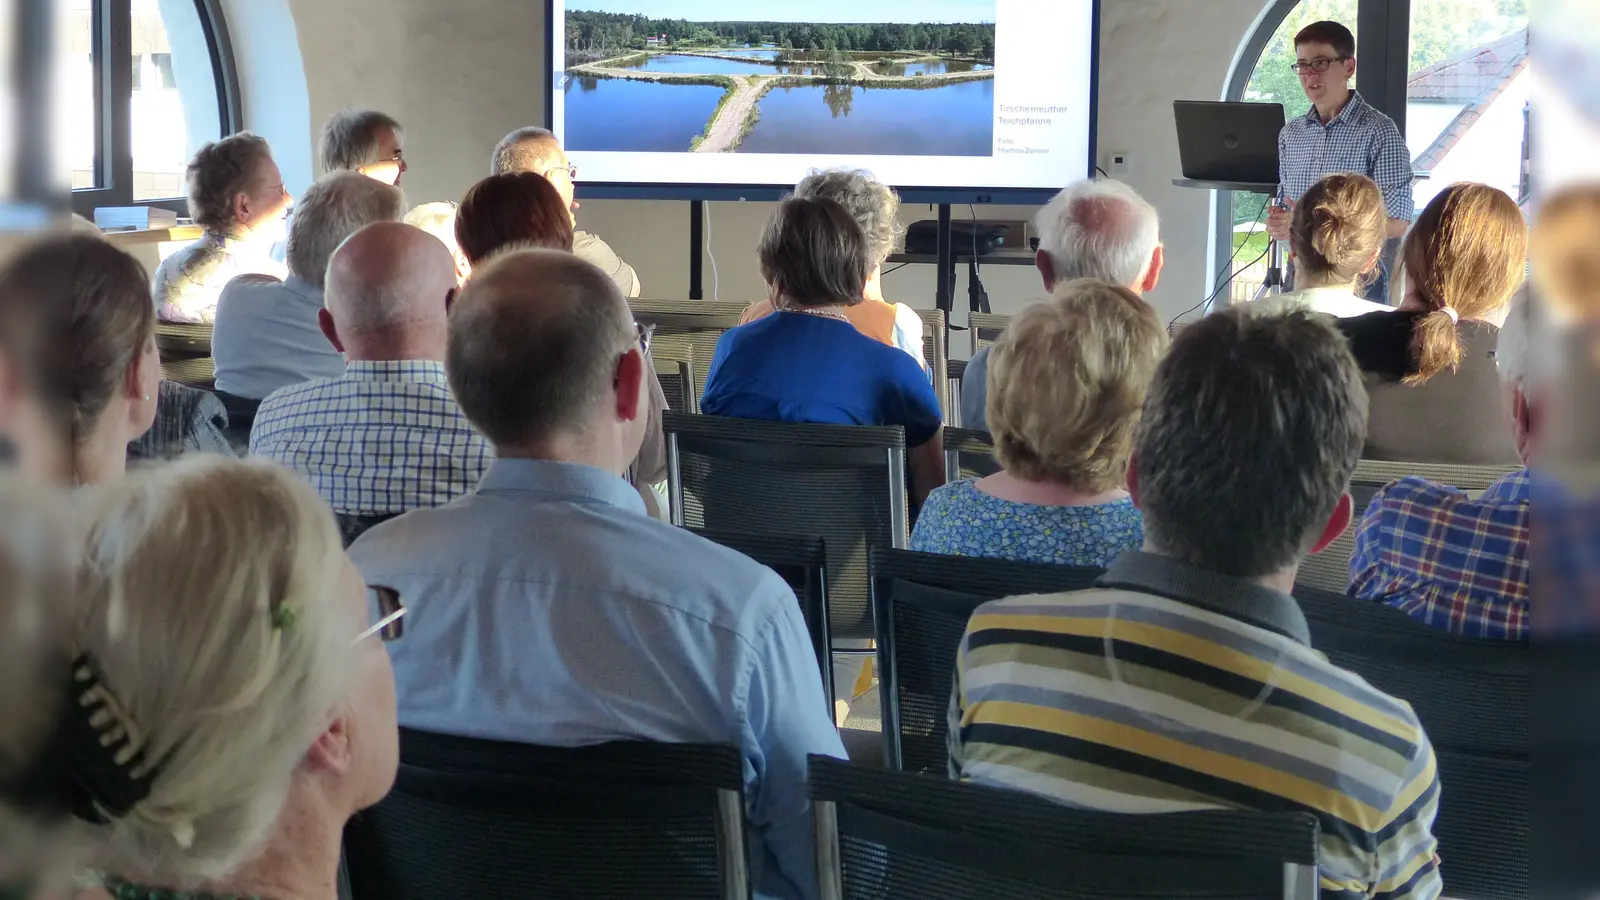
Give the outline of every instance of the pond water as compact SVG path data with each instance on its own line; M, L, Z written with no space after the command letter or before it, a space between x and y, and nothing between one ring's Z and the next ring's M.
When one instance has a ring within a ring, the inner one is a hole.
M687 152L693 139L701 133L724 92L723 87L712 85L675 85L620 79L587 78L576 76L567 79L564 92L565 140L568 150L675 152Z
M780 51L773 49L733 49L733 50L722 51L729 55L744 57L757 58L772 60L776 59Z
M946 60L944 61L921 61L908 63L876 64L872 68L877 74L889 76L899 76L934 75L991 70L993 65L977 63L969 60Z
M992 79L921 89L868 88L837 85L810 85L774 88L760 101L760 120L741 145L738 152L885 155L989 156L993 151L994 83Z
M775 67L754 61L746 62L734 60L687 55L667 54L654 56L621 67L651 72L658 72L674 74L725 74L732 75L775 74Z

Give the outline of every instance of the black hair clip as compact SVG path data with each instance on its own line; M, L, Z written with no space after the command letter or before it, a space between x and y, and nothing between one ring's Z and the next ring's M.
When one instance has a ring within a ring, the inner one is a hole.
M105 685L97 668L87 656L79 656L72 664L69 708L65 710L57 750L68 764L71 814L95 825L122 818L148 796L161 765L149 759L146 752L147 739Z

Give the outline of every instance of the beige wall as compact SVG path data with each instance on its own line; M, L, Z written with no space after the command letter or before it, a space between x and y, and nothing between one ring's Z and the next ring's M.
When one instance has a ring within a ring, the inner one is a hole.
M543 2L528 0L230 0L261 16L259 4L288 3L300 44L310 120L304 133L273 115L259 80L280 78L284 55L254 54L259 63L240 66L247 96L246 123L263 131L292 160L286 171L303 171L315 128L338 107L369 104L390 111L407 125L406 154L411 166L403 186L413 202L458 198L486 169L488 153L499 136L515 127L543 120ZM1170 101L1219 97L1235 51L1266 0L1103 0L1099 133L1100 149L1132 153L1132 170L1126 178L1163 212L1169 270L1151 301L1169 318L1202 299L1209 270L1210 196L1170 186L1178 170ZM688 284L688 205L681 202L591 201L580 212L580 225L601 235L638 269L648 296L686 296ZM755 240L770 208L764 203L711 203L711 242L723 299L756 298L764 293L754 259ZM1037 277L1025 268L992 268L983 277L996 311L1013 312L1040 293ZM931 266L912 266L886 277L886 292L894 299L930 307L935 275ZM980 208L980 218L1029 218L1031 208ZM906 209L906 221L933 216L926 206ZM965 302L965 272L957 280L958 304ZM707 297L712 293L710 261L705 268ZM234 42L250 40L235 29ZM1079 174L1062 172L1063 183Z

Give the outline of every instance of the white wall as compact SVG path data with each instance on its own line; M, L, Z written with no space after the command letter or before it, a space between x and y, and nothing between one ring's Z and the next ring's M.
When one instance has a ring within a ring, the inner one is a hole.
M1524 70L1490 106L1461 140L1432 172L1429 180L1418 182L1415 188L1416 204L1419 211L1439 193L1452 184L1462 181L1475 181L1487 183L1517 198L1520 193L1522 158L1525 131L1523 110L1530 97L1532 82L1528 70Z
M413 202L459 198L485 172L492 144L514 127L543 121L543 2L529 0L229 0L230 23L244 89L246 123L274 141L293 191L310 180L313 135L328 114L347 105L384 108L405 123L409 171L403 186ZM1101 150L1132 153L1129 181L1162 211L1169 270L1151 300L1168 319L1204 298L1211 224L1209 194L1172 187L1179 170L1170 101L1219 98L1235 51L1266 0L1103 0L1099 140ZM603 236L639 271L647 296L688 296L688 205L680 202L591 201L580 211L580 226ZM710 203L711 241L723 299L753 299L765 294L753 257L757 236L770 210L768 204ZM1013 312L1042 291L1031 269L991 267L983 277L996 311ZM930 266L911 266L886 278L890 298L931 307L935 274ZM1026 219L1030 208L993 207L979 210L980 218ZM286 15L291 14L299 49L281 46ZM906 209L906 221L933 216L927 206ZM956 284L958 306L965 301L965 273ZM297 67L303 67L305 94L298 96ZM712 290L710 261L705 267L707 297ZM1063 184L1079 173L1063 172Z

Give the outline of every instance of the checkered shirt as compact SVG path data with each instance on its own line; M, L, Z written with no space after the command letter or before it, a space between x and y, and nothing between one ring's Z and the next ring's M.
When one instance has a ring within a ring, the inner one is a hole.
M386 515L442 505L474 489L494 457L492 447L467 421L450 392L443 364L436 361L349 362L342 378L313 381L275 391L261 404L251 431L250 452L284 464L306 476L336 512L358 515Z
M1409 148L1394 122L1367 103L1358 92L1353 92L1351 99L1332 121L1324 126L1314 106L1305 116L1289 121L1281 131L1278 144L1280 167L1280 196L1296 203L1319 180L1329 174L1352 172L1369 176L1383 192L1389 218L1409 220L1415 219L1415 203L1412 186L1413 172Z
M1528 545L1530 484L1528 470L1519 470L1496 481L1476 501L1457 489L1412 476L1388 485L1376 494L1357 531L1351 567L1351 594L1359 598L1384 602L1428 624L1463 636L1519 640L1528 637L1529 599Z

